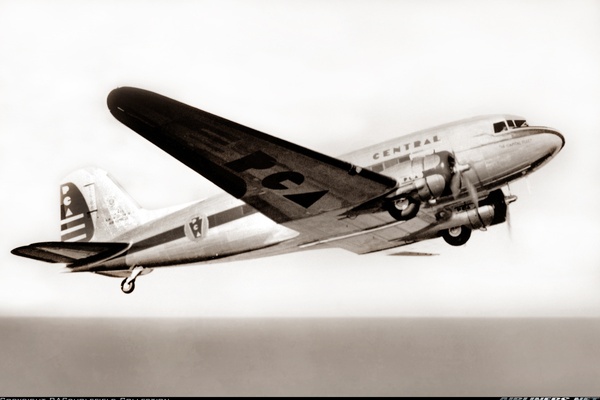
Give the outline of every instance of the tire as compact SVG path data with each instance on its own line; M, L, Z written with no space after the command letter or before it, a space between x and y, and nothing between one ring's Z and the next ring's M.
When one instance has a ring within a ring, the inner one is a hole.
M126 287L128 278L126 278L122 281L121 286L121 290L126 294L130 294L134 291L135 287L135 280L133 281L127 286Z
M460 246L466 244L469 239L471 235L472 230L465 226L458 226L460 227L451 228L443 231L442 236L447 243L453 246Z
M410 220L416 216L420 208L420 203L409 197L404 198L388 204L387 209L391 216L397 220L400 221ZM403 204L405 201L409 205Z

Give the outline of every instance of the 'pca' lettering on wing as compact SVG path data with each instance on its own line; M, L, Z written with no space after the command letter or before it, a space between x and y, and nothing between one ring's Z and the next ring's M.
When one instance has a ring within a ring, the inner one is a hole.
M239 159L226 163L225 166L239 173L247 171L251 169L264 170L270 169L277 164L277 160L273 157L261 151L257 151ZM295 171L280 171L269 175L262 179L261 183L262 187L276 191L291 189L284 182L289 182L300 187L305 180L305 176L299 172ZM330 191L326 190L320 190L301 193L282 195L287 199L305 208L309 208Z

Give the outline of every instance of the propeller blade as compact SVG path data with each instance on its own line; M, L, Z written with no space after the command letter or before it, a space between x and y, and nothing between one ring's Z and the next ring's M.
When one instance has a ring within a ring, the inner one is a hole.
M466 164L459 164L456 160L455 155L454 158L452 169L453 174L451 179L450 186L451 192L455 200L457 199L460 193L461 189L461 183L463 179L463 172L470 169L470 165Z
M510 208L508 204L506 206L506 220L509 238L512 242L512 228L510 214Z
M479 219L481 222L483 226L484 224L478 209L479 205L479 201L477 191L472 183L468 178L467 176L463 176L464 182L470 197L471 202L473 203ZM487 229L484 225L481 229L481 230L486 231Z
M455 153L453 154L454 162L453 170L453 174L451 179L450 186L451 192L454 198L457 199L460 192L461 186L461 182L465 185L471 200L477 209L479 202L477 191L472 183L467 176L463 174L466 171L470 170L471 166L468 164L461 164L457 161Z
M505 219L507 226L509 238L512 242L512 228L510 212L510 204L517 200L517 196L513 195L512 196L512 193L507 196L505 196L504 200L506 208L506 212ZM510 186L509 188L509 194L510 192Z
M474 206L478 216L483 226L484 223L479 213L478 206L479 208L479 199L477 191L475 187L468 177L462 173L471 169L471 165L467 164L460 164L457 159L455 154L453 154L453 159L454 163L453 168L453 173L450 184L450 188L454 199L457 199L460 192L462 182L466 188L469 195L470 199ZM484 226L482 230L487 230Z
M475 206L475 207L479 207L478 206L479 201L477 191L472 183L468 178L467 176L463 176L462 178L463 178L465 185L470 196L471 200Z
M530 182L528 178L528 176L526 176L524 180L525 180L526 185L528 192L531 196L532 193L532 190Z
M460 172L457 172L452 175L450 186L451 192L455 200L457 199L460 192L461 184L461 177Z

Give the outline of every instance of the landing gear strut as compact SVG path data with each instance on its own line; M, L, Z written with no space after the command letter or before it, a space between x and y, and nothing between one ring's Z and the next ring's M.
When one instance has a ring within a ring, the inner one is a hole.
M139 266L136 266L132 271L130 276L129 277L124 279L121 284L121 290L126 294L130 294L134 291L135 287L135 280L139 274L143 271L143 267Z
M465 226L458 226L442 231L442 236L447 243L453 246L460 246L465 244L469 239L471 235L472 230Z

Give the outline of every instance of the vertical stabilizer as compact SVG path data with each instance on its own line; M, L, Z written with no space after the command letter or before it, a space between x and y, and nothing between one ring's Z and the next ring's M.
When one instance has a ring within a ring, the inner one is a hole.
M61 241L76 242L103 241L109 241L126 231L138 226L142 221L142 210L128 194L103 170L96 168L86 168L74 172L66 177L60 187Z

